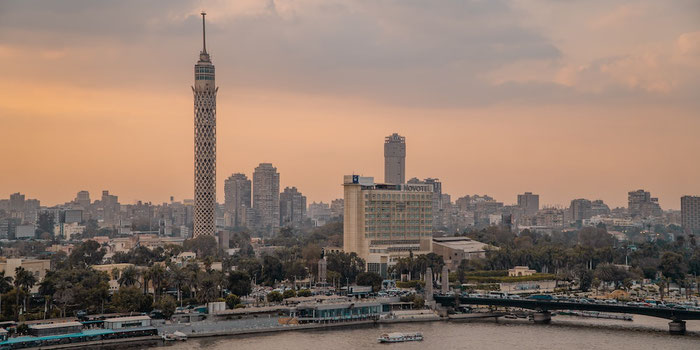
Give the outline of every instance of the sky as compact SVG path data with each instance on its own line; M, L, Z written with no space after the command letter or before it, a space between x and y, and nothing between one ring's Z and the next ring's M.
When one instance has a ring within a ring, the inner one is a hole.
M94 200L106 188L125 204L140 200L157 203L193 197L193 68L201 48L201 10L207 10L207 48L217 69L218 200L223 201L223 179L238 171L250 176L259 162L272 162L281 174L281 188L294 185L312 202L342 197L342 175L355 173L383 180L383 138L395 132L407 137L407 177L438 177L453 200L466 194L488 194L507 204L516 202L516 194L528 191L540 194L540 205L567 205L573 198L603 199L611 206L626 206L627 192L642 188L658 198L663 209L679 209L681 195L700 195L700 3L696 0L444 0L273 0L201 1L178 0L64 1L3 0L0 9L0 199L19 191L48 205L70 201L79 190L89 190Z

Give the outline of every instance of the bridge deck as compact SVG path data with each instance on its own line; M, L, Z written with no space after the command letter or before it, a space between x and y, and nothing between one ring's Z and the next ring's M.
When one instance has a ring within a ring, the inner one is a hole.
M484 298L467 297L459 296L460 304L497 306L512 307L543 311L558 310L575 310L594 311L614 313L636 314L675 320L700 320L700 311L676 309L665 307L650 307L634 306L618 304L584 303L569 301L526 299ZM434 295L435 301L444 306L454 306L456 300L455 296Z

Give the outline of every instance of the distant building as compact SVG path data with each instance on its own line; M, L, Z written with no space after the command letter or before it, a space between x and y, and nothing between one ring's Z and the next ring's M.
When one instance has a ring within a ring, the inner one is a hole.
M279 208L280 216L280 226L288 226L297 228L301 227L306 217L306 197L299 192L296 187L286 187L280 195Z
M253 208L255 211L255 228L264 235L270 236L279 229L280 218L279 205L280 183L280 175L275 167L268 163L261 163L255 170L253 176Z
M248 179L246 175L241 173L235 173L225 180L225 185L224 189L225 201L224 205L225 213L229 214L230 218L226 225L235 227L247 225L246 221L247 217L246 213L247 209L251 207L252 182Z
M570 217L572 222L577 222L592 218L592 204L590 200L584 199L575 199L571 201L569 211L570 209Z
M522 209L524 215L530 216L534 216L539 210L539 195L530 192L526 192L523 194L519 194L517 197L517 203L518 207Z
M83 220L83 210L81 209L69 209L64 211L64 223L81 223Z
M341 198L337 199L335 199L331 201L330 208L331 211L330 216L332 218L341 218L343 217L344 207L344 200Z
M486 255L486 249L490 245L473 240L467 237L433 237L432 242L432 252L442 256L446 265L451 270L455 271L462 261L478 258L484 258Z
M610 210L609 206L606 204L601 200L594 200L591 204L591 215L594 216L605 215L609 215L611 211Z
M685 232L690 233L694 233L700 231L700 196L683 196L681 199L681 223L683 228Z
M27 239L34 238L36 235L36 225L32 224L23 224L25 225L20 225L16 226L15 233L15 239Z
M86 209L90 206L91 202L89 192L84 190L79 192L78 192L74 201L77 204L83 208Z
M516 266L513 268L508 270L508 275L512 277L530 276L536 273L536 271L531 269L527 266Z
M397 258L417 254L426 254L432 251L432 185L420 184L375 184L373 177L362 177L355 175L345 175L344 180L344 251L350 253L355 252L367 262L367 270L386 275L386 268L396 262Z
M384 182L388 184L404 184L406 179L405 174L405 169L406 147L405 137L401 136L395 133L385 138L384 149L385 167Z
M641 189L636 191L632 191L628 193L628 209L629 215L633 218L661 217L663 214L658 202L658 198L651 197L650 193Z
M329 222L331 218L332 214L331 207L327 203L321 202L318 203L314 202L308 205L308 217L312 220L314 226L322 226Z

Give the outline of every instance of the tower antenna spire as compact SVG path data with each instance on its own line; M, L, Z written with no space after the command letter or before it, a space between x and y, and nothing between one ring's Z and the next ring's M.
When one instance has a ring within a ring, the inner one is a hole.
M203 33L203 52L206 53L206 39L205 24L205 20L206 12L202 11L201 13L202 17Z

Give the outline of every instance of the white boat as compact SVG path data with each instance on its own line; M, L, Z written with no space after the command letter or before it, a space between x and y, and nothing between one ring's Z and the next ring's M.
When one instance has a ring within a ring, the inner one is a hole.
M175 331L174 333L168 334L166 333L161 336L164 341L183 341L187 340L187 336L186 334L179 331Z
M408 333L394 332L392 333L386 333L381 335L377 340L381 343L391 343L411 341L422 341L423 337L422 333L418 332L412 333Z

